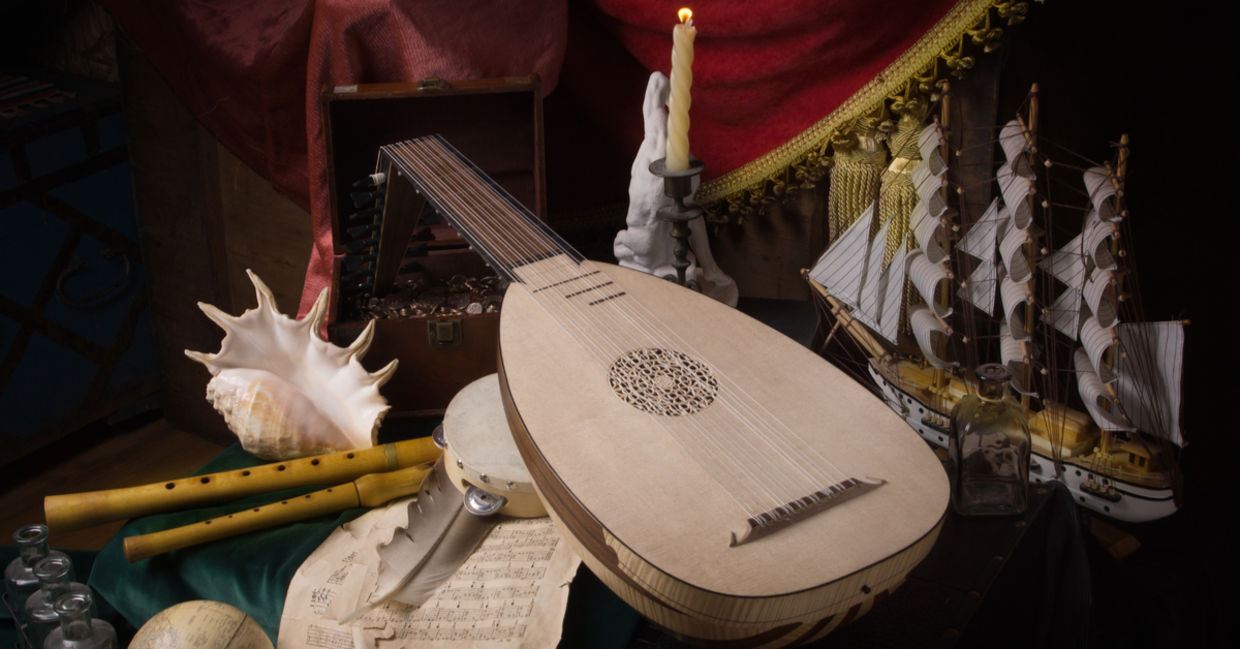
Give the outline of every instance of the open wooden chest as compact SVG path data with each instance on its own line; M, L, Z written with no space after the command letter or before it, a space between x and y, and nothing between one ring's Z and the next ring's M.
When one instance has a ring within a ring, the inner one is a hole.
M496 370L499 303L504 285L468 246L398 179L374 185L375 164L380 146L435 133L443 136L538 216L546 218L541 93L537 77L461 81L426 80L415 84L381 84L341 87L325 92L322 98L331 196L334 257L328 336L335 344L352 342L372 318L376 321L374 338L363 364L372 372L396 357L400 364L394 376L381 390L392 406L388 418L440 414L454 394L467 383Z

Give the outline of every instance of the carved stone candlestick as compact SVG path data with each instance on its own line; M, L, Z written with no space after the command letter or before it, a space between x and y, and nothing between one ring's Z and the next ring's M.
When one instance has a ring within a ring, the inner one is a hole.
M652 162L649 167L651 174L664 178L664 193L674 201L673 205L660 208L657 212L658 218L672 224L672 235L676 242L673 252L675 258L673 264L677 273L677 280L680 285L686 286L686 271L690 264L688 257L690 231L689 222L701 216L704 212L698 206L686 206L683 200L692 193L693 179L703 171L705 165L699 160L690 156L688 169L670 172L666 167L666 158L660 158Z

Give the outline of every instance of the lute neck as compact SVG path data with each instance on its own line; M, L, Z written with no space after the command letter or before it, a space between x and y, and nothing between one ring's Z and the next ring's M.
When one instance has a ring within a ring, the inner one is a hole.
M515 198L442 137L436 134L383 146L380 150L380 167L385 159L390 165L388 182L395 182L395 175L410 183L458 232L494 270L513 283L524 281L517 269L541 260L564 256L579 264L584 258Z

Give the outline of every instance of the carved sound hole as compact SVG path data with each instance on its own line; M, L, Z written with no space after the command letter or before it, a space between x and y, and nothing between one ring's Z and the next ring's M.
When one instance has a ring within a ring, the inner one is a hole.
M628 403L645 412L669 416L676 416L696 413L712 403L717 393L718 383L706 366L682 353L666 349L648 348L630 352L615 361L609 371L610 383L618 395Z

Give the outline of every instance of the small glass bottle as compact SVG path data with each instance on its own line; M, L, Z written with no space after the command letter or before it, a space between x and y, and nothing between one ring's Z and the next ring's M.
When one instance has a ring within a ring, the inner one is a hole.
M93 601L90 593L72 592L63 595L56 600L54 607L59 617L59 626L50 633L43 644L44 649L116 649L118 645L117 635L112 625L103 620L92 617Z
M39 589L25 602L25 617L27 621L27 635L33 647L42 647L45 639L59 624L59 619L54 607L55 603L60 596L72 592L82 592L90 594L90 589L85 585L71 580L70 575L73 567L66 556L49 556L39 561L33 570L41 585ZM92 609L91 616L95 614Z
M47 542L49 533L46 525L36 523L23 526L13 533L13 538L19 550L19 556L8 564L5 571L5 591L10 606L17 616L23 614L27 598L39 588L40 584L34 573L34 567L42 559L49 556L59 556L68 561L67 554L54 550L49 550Z
M1027 505L1031 442L1026 413L1019 405L1005 396L1011 373L1004 365L991 363L977 367L978 393L962 398L953 410L951 418L952 428L949 449L953 481L952 502L955 512L964 515L999 515L1024 513Z

